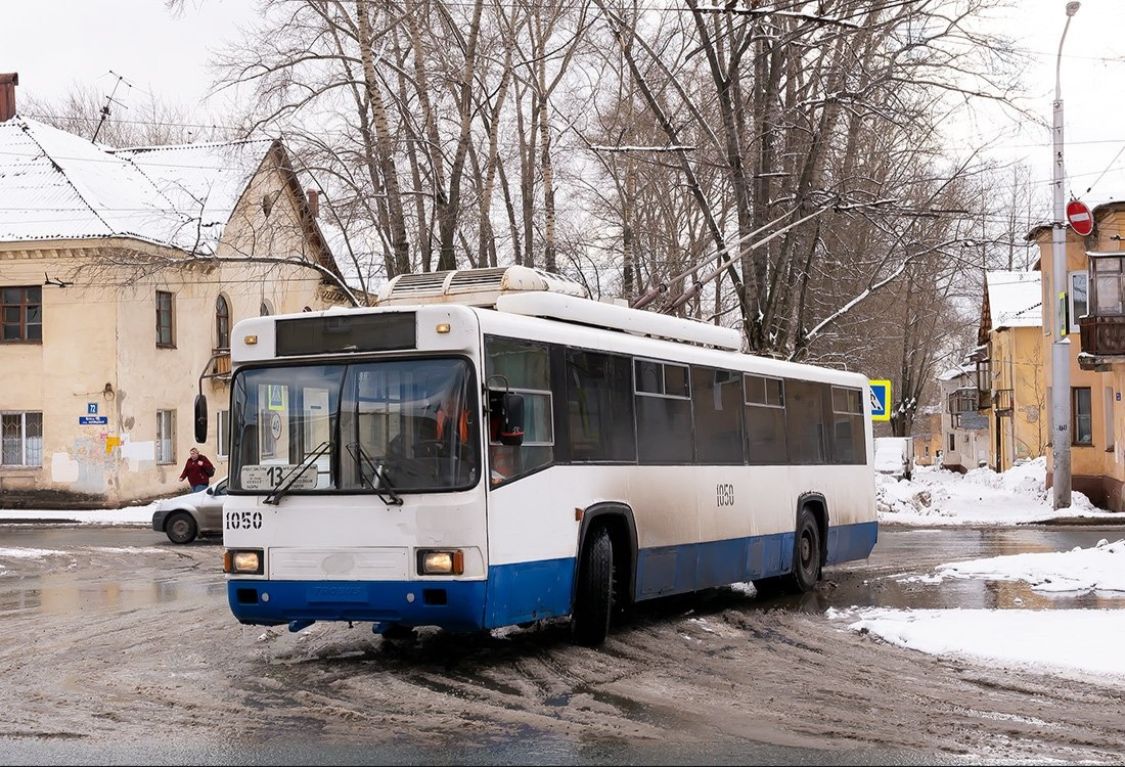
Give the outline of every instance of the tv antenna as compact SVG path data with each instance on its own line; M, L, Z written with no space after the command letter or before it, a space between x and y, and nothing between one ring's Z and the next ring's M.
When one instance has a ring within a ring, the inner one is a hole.
M116 92L123 82L131 89L134 85L123 76L114 72L113 70L109 70L109 74L114 75L117 79L111 92L106 98L106 102L100 111L101 116L97 127L91 140L92 142L96 142L97 137L106 120L110 114L110 105L115 104L124 109L129 108L123 103L115 99Z

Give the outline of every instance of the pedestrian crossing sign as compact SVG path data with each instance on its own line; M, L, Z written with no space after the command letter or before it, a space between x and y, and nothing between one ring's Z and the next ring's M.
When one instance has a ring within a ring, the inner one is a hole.
M891 380L869 380L870 390L871 421L890 421L891 385Z

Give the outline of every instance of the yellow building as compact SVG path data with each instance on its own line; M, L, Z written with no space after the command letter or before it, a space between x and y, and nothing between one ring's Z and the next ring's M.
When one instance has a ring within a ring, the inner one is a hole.
M241 318L322 308L342 302L343 283L314 215L315 197L302 192L283 145L269 140L164 147L114 151L32 120L10 115L0 128L0 507L114 506L186 489L179 476L193 441L193 397L200 390L207 395L212 413L208 442L200 448L217 466L217 479L226 473L230 329Z
M1044 359L1041 341L1042 332L1040 275L1034 272L988 271L985 276L985 288L978 338L978 384L980 388L978 407L989 419L989 464L995 471L1005 471L1019 461L1036 458L1043 455L1048 433L1045 418L1049 401L1043 377Z
M1087 252L1116 254L1120 244L1116 236L1125 222L1125 203L1100 206L1095 212L1096 228L1091 237L1081 237L1068 228L1066 232L1066 247L1069 305L1071 470L1072 488L1085 494L1099 507L1122 511L1123 460L1117 448L1123 443L1114 436L1122 432L1120 398L1122 382L1116 382L1108 360L1094 355L1107 351L1104 339L1112 337L1097 333L1114 326L1087 316L1091 261ZM1048 225L1031 230L1029 238L1039 246L1038 268L1043 276L1045 301L1053 273L1052 230ZM1053 375L1051 349L1054 339L1049 318L1044 323L1041 344L1048 409L1046 417L1050 418L1050 384ZM1048 450L1048 487L1053 483L1053 467ZM1113 311L1111 292L1107 290L1105 298L1106 311Z

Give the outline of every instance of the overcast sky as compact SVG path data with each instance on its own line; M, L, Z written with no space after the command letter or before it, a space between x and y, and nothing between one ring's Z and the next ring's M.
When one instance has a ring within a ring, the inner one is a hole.
M136 92L125 87L116 94L125 103L148 94L200 111L206 122L222 122L222 102L203 103L213 75L207 67L211 50L240 37L237 27L254 21L256 5L249 0L187 0L181 14L170 13L161 0L0 0L0 71L20 72L20 93L59 98L76 82L93 84L108 93L115 83L111 70L135 84ZM1125 197L1125 102L1119 84L1125 81L1125 46L1120 42L1125 23L1125 0L1085 0L1068 33L1062 61L1062 80L1066 122L1066 163L1073 193L1093 203ZM1012 11L997 22L1014 38L1026 56L1030 97L1025 105L1049 124L1057 46L1065 21L1065 0L1012 0ZM984 109L971 142L988 140L1005 159L1026 158L1036 180L1046 186L1051 174L1050 134L1046 126L997 119ZM1098 182L1099 175L1109 167L1111 171Z

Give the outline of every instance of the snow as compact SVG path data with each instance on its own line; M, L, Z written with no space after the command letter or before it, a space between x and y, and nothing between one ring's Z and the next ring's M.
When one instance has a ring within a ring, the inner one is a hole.
M1120 638L1125 632L1125 611L1112 609L1004 610L961 609L907 610L880 608L864 608L850 611L829 610L829 617L848 622L848 629L872 634L891 644L935 655L982 661L1031 670L1062 669L1098 675L1111 674L1121 678L1115 682L1125 682L1125 653L1121 653Z
M978 609L912 610L881 608L830 611L830 617L846 621L849 629L872 634L889 643L921 652L1013 667L1123 677L1114 683L1125 683L1125 658L1118 639L1125 631L1125 610L1103 609L986 610ZM1045 484L1046 460L1040 457L999 474L985 467L963 475L938 468L915 466L912 481L897 481L885 475L876 475L876 495L880 522L932 527L965 525L996 526L1043 522L1062 517L1079 517L1114 523L1125 521L1125 516L1096 509L1082 493L1072 492L1073 508L1055 511ZM1035 552L943 564L932 572L901 579L939 589L947 579L977 579L993 582L1025 582L1036 592L1075 596L1092 592L1115 595L1125 592L1125 540L1102 540L1094 547L1061 552Z
M0 509L0 525L9 522L23 522L47 520L53 523L70 523L84 525L150 526L157 501L143 506L136 506L113 509L83 510L20 510Z
M1014 467L1003 473L997 473L988 468L977 468L964 475L935 467L915 466L910 482L876 473L876 502L880 522L927 527L970 525L976 526L1030 524L1062 518L1103 519L1108 522L1122 522L1123 516L1096 508L1085 495L1077 491L1072 492L1072 507L1054 511L1046 484L1046 458L1039 458Z
M127 236L202 253L214 252L225 224L272 143L264 139L208 144L114 150L33 120L17 116L0 125L0 241L16 241Z

